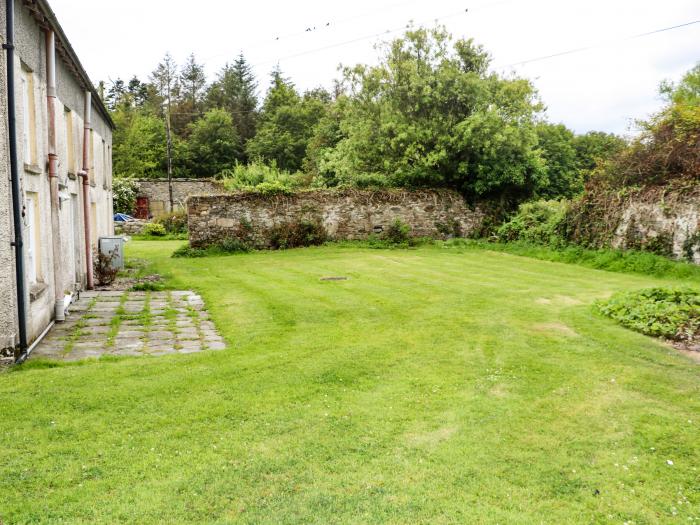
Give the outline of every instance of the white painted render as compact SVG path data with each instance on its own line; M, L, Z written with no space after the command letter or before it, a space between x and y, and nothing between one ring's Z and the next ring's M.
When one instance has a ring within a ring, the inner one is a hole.
M28 339L31 343L53 319L54 291L57 287L67 293L84 288L86 281L82 198L82 184L77 172L82 162L84 90L77 77L59 56L56 60L57 94L56 107L56 128L60 200L61 276L54 278L48 167L48 132L45 34L19 0L15 0L16 81L18 156L22 195L35 198L37 202L35 209L38 237L36 283L27 282ZM17 328L13 248L9 245L12 238L12 220L7 135L7 117L6 54L2 53L0 60L0 196L0 298L0 351L17 343ZM91 119L93 137L92 141L90 202L94 203L96 223L92 224L93 241L102 236L113 234L112 209L112 171L111 166L112 128L93 102ZM20 75L23 70L32 75L34 87L33 107L35 122L36 163L24 163L26 156L23 131L29 115L25 114ZM32 225L27 224L29 213L24 213L25 259L31 246L27 237ZM5 41L5 2L0 4L0 40ZM73 126L66 126L68 119Z

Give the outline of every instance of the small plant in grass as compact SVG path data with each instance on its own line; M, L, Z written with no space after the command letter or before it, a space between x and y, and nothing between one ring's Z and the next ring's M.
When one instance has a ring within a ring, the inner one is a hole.
M162 282L145 281L147 282L142 282L134 284L131 288L131 291L160 291L164 290L165 286Z
M194 248L188 245L183 245L175 250L170 257L177 258L194 258L205 257L209 254L206 249L198 248Z
M596 308L603 314L617 321L624 326L647 335L662 337L676 341L692 341L700 338L700 291L687 288L651 288L632 292L618 293L608 300L596 302Z
M166 229L164 225L159 223L149 223L144 226L142 231L142 235L148 236L159 237L164 237L167 233Z

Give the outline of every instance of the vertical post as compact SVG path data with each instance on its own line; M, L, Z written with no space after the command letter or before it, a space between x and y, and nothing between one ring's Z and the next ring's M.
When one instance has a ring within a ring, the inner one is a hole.
M168 179L169 201L169 210L172 214L174 206L172 179L172 147L171 132L170 109L170 96L168 93L168 101L166 113L166 130L167 152L167 169Z
M84 124L82 169L80 174L83 180L83 208L84 230L84 238L86 263L87 289L90 290L94 288L91 240L90 207L89 157L91 118L91 92L86 90L84 104Z
M51 229L54 287L54 316L56 321L61 322L65 320L64 297L61 256L60 207L58 172L58 160L56 138L56 113L55 109L56 93L55 50L55 35L51 29L46 29L46 66L47 88L48 144L48 153Z
M27 352L27 329L26 296L22 222L22 196L19 181L17 150L16 116L15 79L14 37L14 0L6 0L6 34L7 42L1 46L7 51L7 89L9 152L12 202L14 240L11 244L15 251L15 273L19 344L15 351L15 361Z

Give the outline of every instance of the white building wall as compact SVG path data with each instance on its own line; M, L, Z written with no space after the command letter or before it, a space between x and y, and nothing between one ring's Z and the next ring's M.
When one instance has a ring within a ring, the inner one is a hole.
M53 307L56 287L63 292L70 292L85 285L86 272L84 250L83 187L77 172L82 163L84 91L77 79L58 55L56 59L57 93L56 110L56 127L60 205L59 217L61 246L57 256L61 258L60 274L56 280L53 271L53 256L50 192L48 174L48 134L45 33L40 29L19 0L15 4L15 21L16 69L18 76L16 87L17 109L18 153L22 191L26 204L31 196L37 200L38 245L36 254L38 263L36 283L27 285L28 323L28 337L30 341L38 336L50 322L54 314ZM113 233L111 199L111 167L101 158L102 143L111 150L112 141L111 128L94 103L92 110L94 176L90 188L90 201L98 220L92 225L93 239ZM19 79L22 69L30 70L34 80L35 143L36 149L35 162L23 162L26 158L23 135L26 116L23 111L22 85ZM14 298L13 255L4 242L0 248L0 296ZM15 300L0 306L0 350L6 345L5 340L16 341ZM11 195L8 187L9 169L4 152L7 145L5 139L0 146L0 169L5 176L0 177L0 196ZM11 231L11 211L9 198L0 201L0 235ZM72 140L68 139L64 116L66 108L70 110L72 123ZM3 70L0 112L2 116L6 103L5 76ZM27 238L33 228L24 223L26 261L31 247ZM0 16L4 36L4 2L1 3ZM73 162L69 166L68 144L72 144ZM2 118L2 125L6 127L6 119ZM5 305L9 305L10 311L5 311Z

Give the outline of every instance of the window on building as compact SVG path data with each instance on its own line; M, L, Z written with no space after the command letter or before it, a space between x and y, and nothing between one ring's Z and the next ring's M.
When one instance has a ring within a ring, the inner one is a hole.
M35 284L41 280L41 259L40 224L39 201L38 194L34 192L27 192L25 195L25 213L24 217L27 261L26 268L28 280L30 284Z
M66 150L67 172L74 174L77 172L75 163L76 161L74 135L73 113L67 106L64 110L65 129L66 137Z
M23 131L24 163L33 166L37 164L36 119L34 85L34 76L30 69L23 66L21 72L22 101L23 105L22 111Z

